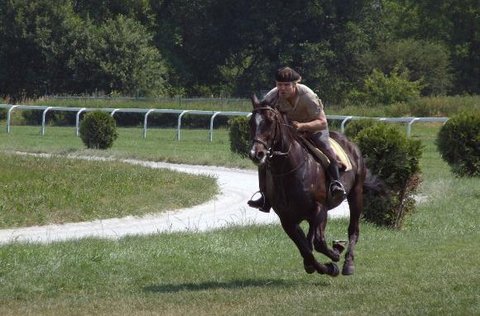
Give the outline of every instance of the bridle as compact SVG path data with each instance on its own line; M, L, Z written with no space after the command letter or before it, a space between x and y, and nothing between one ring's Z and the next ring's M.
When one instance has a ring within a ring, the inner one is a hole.
M253 109L252 113L257 113L264 110L273 111L275 118L275 128L272 134L272 139L271 146L264 141L255 137L252 142L262 144L267 150L267 164L270 165L273 158L278 157L287 157L291 151L292 147L292 142L289 143L287 151L277 151L272 149L278 145L279 145L279 148L283 148L283 137L278 135L280 131L281 124L290 128L294 127L281 121L280 114L278 110L269 106L264 106ZM304 165L308 158L308 157L305 153L303 161L292 169L286 172L278 173L272 173L272 176L283 176L291 173L295 171Z
M269 106L259 107L254 109L251 113L257 113L264 110L268 110L273 112L276 119L275 120L276 124L275 125L275 129L272 136L273 140L271 146L264 141L255 137L252 142L262 144L267 150L267 156L270 160L276 156L282 156L284 157L288 156L292 146L291 142L287 151L286 152L278 151L274 151L273 149L276 145L280 143L280 148L284 147L282 145L283 140L280 136L280 142L276 141L278 136L277 133L280 129L280 119L277 117L280 115L279 111ZM287 126L289 125L282 123Z

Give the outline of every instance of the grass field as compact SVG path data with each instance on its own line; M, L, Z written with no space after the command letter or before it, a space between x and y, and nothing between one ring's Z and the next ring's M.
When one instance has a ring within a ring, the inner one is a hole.
M433 143L439 125L424 124L413 128L413 136L424 141L425 150L421 163L424 179L420 194L424 197L417 206L417 211L406 221L404 229L397 231L377 227L367 223L362 224L356 259L357 270L354 276L333 278L318 274L306 275L298 251L278 225L263 226L236 227L205 233L179 233L125 238L115 241L92 239L43 245L5 245L0 247L0 315L7 315L301 315L480 315L480 278L478 272L480 235L479 228L480 182L478 178L455 178L439 156ZM139 129L122 129L115 147L101 156L130 157L145 159L251 167L250 163L229 153L226 131L219 131L217 140L209 144L206 131L188 131L182 141L174 142L172 130L156 130L143 140ZM50 128L44 137L38 136L38 128L16 127L9 136L0 132L0 150L5 151L18 150L36 152L71 153L80 155L97 153L82 149L80 140L73 137L74 129ZM328 240L345 238L347 221L331 220L326 231ZM317 256L323 263L327 259Z
M0 205L0 228L6 228L68 222L77 222L108 218L143 215L193 206L209 200L219 191L214 177L188 175L168 170L141 168L125 163L101 161L88 161L54 156L50 158L22 155L0 154L0 189L2 198Z
M75 137L75 127L51 127L46 129L45 136L40 136L40 126L13 126L9 135L3 131L0 132L0 151L17 151L51 153L60 154L91 155L107 157L128 158L206 165L222 165L231 167L252 168L253 164L249 161L231 153L227 129L219 129L214 131L213 143L209 141L208 129L197 130L186 129L182 130L182 137L180 141L176 141L176 129L149 129L147 137L143 139L143 128L118 128L119 136L111 149L100 151L87 150L79 137Z

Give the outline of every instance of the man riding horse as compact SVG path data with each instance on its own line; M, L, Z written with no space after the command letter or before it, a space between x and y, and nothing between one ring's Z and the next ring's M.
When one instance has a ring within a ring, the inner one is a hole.
M330 164L326 170L330 179L330 184L329 189L332 200L335 204L339 204L346 196L345 190L342 184L339 180L339 165L337 161L337 157L329 142L329 133L328 124L321 100L318 97L310 88L303 84L300 84L301 76L294 70L288 67L285 67L278 70L275 75L276 87L269 91L264 98L270 104L286 115L296 130L305 135L328 157ZM266 212L270 211L271 206L265 194L266 190L266 169L263 165L258 168L259 180L259 185L261 197L256 200L251 200L247 202L250 207L257 208L261 211Z

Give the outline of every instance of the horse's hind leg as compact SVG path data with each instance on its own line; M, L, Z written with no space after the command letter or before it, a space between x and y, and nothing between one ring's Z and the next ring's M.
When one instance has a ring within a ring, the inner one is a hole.
M348 197L348 201L350 210L350 220L348 230L348 237L349 239L347 251L345 255L345 260L342 271L342 275L351 275L355 272L354 259L355 255L354 250L359 237L360 230L359 226L361 213L363 206L363 188L361 184L357 182L357 183L350 193Z
M281 220L282 226L284 230L291 239L295 244L299 250L304 261L304 268L307 273L312 273L316 271L321 274L327 274L333 276L337 276L339 273L338 268L334 265L331 264L327 265L320 264L315 258L311 249L308 241L303 231L298 224L293 223L293 224L283 220Z
M327 209L319 204L317 215L314 220L312 224L315 230L315 235L314 242L315 250L329 257L332 261L337 262L340 260L340 252L336 249L332 249L328 247L325 236L326 226L328 218Z

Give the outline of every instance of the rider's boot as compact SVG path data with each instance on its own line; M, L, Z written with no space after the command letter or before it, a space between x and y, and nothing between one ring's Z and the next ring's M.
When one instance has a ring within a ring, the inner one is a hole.
M271 205L270 204L264 193L260 191L261 196L259 199L253 200L249 200L247 203L250 207L255 208L263 212L268 213L270 212Z
M331 147L328 142L328 133L324 134L320 133L315 133L311 137L317 147L327 156L330 161L330 163L326 171L330 179L329 192L332 199L331 204L340 204L344 200L346 196L346 192L342 184L339 179L340 179L338 163L336 159L336 155Z
M339 170L337 162L334 160L332 160L328 168L327 167L327 172L330 178L330 184L329 188L330 194L332 198L332 204L338 204L345 199L346 195L346 192L344 188L342 183L339 181L340 177L339 174Z
M266 169L263 167L259 167L258 172L259 180L259 184L261 197L258 199L254 200L250 200L246 203L251 207L256 208L263 212L268 213L269 213L271 206L269 201L265 194L266 190Z

